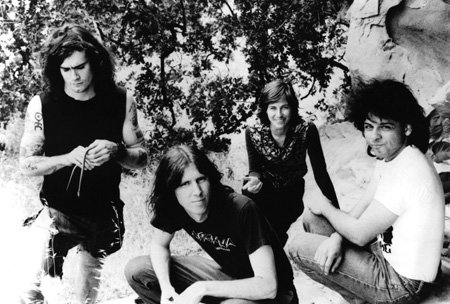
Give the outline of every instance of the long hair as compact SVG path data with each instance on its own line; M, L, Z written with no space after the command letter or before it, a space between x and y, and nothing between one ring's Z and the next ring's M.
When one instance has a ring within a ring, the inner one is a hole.
M84 51L91 67L93 73L94 85L94 89L97 94L104 92L108 92L115 87L115 62L109 51L86 29L77 25L65 25L55 30L46 41L41 52L41 60L46 91L52 94L62 95L64 88L64 80L60 71L60 66L65 59L70 56L76 51Z
M158 215L169 216L174 219L183 214L184 210L180 205L175 195L175 190L180 184L184 174L185 169L191 164L195 165L198 171L207 177L210 183L210 207L216 201L220 201L223 197L225 187L220 182L222 175L217 169L213 162L209 160L205 153L194 146L178 145L171 148L165 153L160 161L155 173L154 183L152 192L148 201L147 200L148 209L154 216Z
M258 102L259 106L258 117L263 125L270 125L269 119L267 115L267 109L269 104L277 102L284 96L291 110L291 118L289 123L291 126L297 124L301 120L299 114L299 102L296 96L292 86L289 82L282 80L278 79L273 81L272 81L264 86L260 93L259 100Z
M357 129L364 133L364 123L369 114L386 119L391 119L400 123L403 128L409 123L412 128L412 132L407 138L407 144L416 146L420 150L425 153L427 149L429 140L429 125L423 110L412 93L406 85L400 82L392 80L375 80L367 83L361 83L359 87L352 91L347 101L347 118L354 124Z

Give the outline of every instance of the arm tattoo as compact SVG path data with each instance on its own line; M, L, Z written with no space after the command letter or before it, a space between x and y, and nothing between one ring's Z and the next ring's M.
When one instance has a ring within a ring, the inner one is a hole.
M142 132L139 128L135 128L134 133L135 131L135 135L138 141L141 141L143 138L144 137Z
M138 153L137 165L138 163L139 165L145 163L147 160L147 153L143 152L145 151L139 150Z
M20 151L20 153L21 157L38 156L42 156L44 153L43 145L41 144L30 144L32 143L25 145L21 146Z
M27 162L26 162L25 166L26 170L30 171L34 171L38 170L38 168L36 162L29 161Z
M34 125L34 129L37 130L38 130L38 129L42 131L43 129L42 118L43 120L42 114L40 112L36 112L34 116L35 120Z
M137 127L138 126L138 122L137 117L136 107L134 103L132 103L129 111L132 116L131 115L131 120L133 127Z

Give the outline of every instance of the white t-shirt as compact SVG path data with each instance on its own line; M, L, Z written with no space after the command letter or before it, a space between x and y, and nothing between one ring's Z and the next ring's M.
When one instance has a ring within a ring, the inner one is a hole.
M444 231L444 201L441 183L433 165L419 149L408 145L399 155L389 162L377 161L374 173L374 177L378 179L378 184L374 198L392 212L398 216L392 227L378 237L383 247L383 254L386 259L399 274L410 279L420 280L431 283L435 278L439 267Z

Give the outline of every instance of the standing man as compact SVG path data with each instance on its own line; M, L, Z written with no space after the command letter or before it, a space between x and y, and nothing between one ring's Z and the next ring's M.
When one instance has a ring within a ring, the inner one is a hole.
M163 157L156 171L153 191L148 205L153 212L152 224L155 228L152 236L150 255L136 258L129 262L125 270L126 277L130 285L146 303L177 304L222 303L248 304L252 303L297 304L298 300L293 283L293 275L290 263L272 229L252 200L235 192L220 183L221 175L211 161L198 149L186 146L177 146L170 149ZM175 232L183 228L213 259L196 256L170 256L170 244Z
M79 245L80 262L75 291L78 303L94 303L96 299L102 261L107 256L120 249L124 234L123 213L123 203L120 199L119 185L121 178L121 168L143 168L147 162L147 155L143 145L143 135L138 125L135 101L130 93L116 85L114 79L114 61L107 49L88 30L76 25L68 25L54 30L42 50L43 72L46 85L44 93L33 98L28 106L20 152L20 165L25 174L31 176L44 176L40 197L44 207L35 218L50 218L52 234L44 255L42 275L62 278L63 263L69 249ZM44 303L42 294L37 287L26 296L25 303ZM29 224L35 219L30 219Z
M358 204L348 213L342 211L325 201L316 201L309 208L315 214L305 218L304 225L306 232L298 235L289 244L287 249L294 261L308 276L338 292L351 303L367 302L372 303L409 303L417 301L424 296L440 273L440 255L443 241L444 221L444 202L441 184L433 166L423 153L427 150L429 133L426 119L421 108L412 94L404 84L389 80L372 82L353 93L349 106L350 114L349 118L362 133L368 145L368 153L377 158L374 174L365 194ZM334 233L323 233L325 227L335 229ZM377 236L377 241L366 247Z

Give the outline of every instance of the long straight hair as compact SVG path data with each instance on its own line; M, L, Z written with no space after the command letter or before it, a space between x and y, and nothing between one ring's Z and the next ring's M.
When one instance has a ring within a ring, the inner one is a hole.
M210 206L224 197L226 187L222 185L220 181L222 176L212 161L210 161L206 154L194 146L178 145L171 148L165 153L160 161L155 173L153 189L149 199L147 202L149 212L153 212L153 216L169 216L175 220L185 211L180 205L175 195L175 190L179 187L184 174L185 169L193 163L199 172L207 177L210 183L211 190L210 202Z
M291 118L289 123L291 126L299 123L301 119L299 115L299 103L292 85L288 82L280 79L276 79L266 84L262 90L260 94L258 103L259 107L258 117L263 124L267 126L271 124L267 115L267 109L270 104L280 101L283 96L286 100L291 110Z

